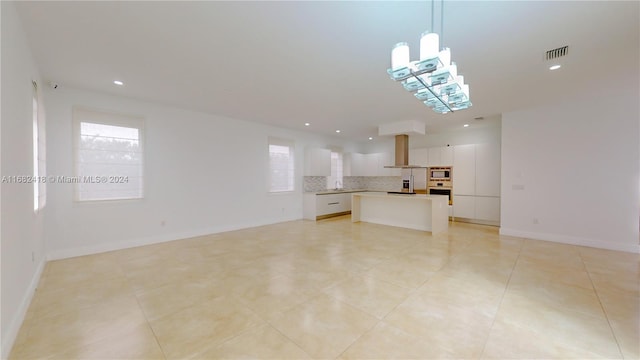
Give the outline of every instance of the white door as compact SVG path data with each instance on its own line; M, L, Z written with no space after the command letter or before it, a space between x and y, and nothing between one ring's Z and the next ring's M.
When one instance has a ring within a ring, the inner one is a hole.
M466 145L458 145L454 146L453 180L453 191L455 195L475 195L475 172L476 168L475 163L475 144L468 144Z
M494 143L487 143L483 144L476 144L475 157L476 155L476 195L485 196L500 196L501 162L500 144Z

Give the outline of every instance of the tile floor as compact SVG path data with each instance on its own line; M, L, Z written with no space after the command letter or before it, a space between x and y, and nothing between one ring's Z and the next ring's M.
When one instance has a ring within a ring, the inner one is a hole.
M639 301L640 259L639 255L509 237L499 236L495 227L453 223L447 235L431 236L423 232L363 223L352 224L348 216L315 222L297 221L58 261L48 263L10 356L11 359L121 359L212 359L216 358L317 359L567 358L639 359Z

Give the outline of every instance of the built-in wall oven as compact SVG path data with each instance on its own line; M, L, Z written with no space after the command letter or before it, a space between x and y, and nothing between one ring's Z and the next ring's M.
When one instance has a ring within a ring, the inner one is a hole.
M451 166L443 166L439 167L429 167L428 172L427 190L429 194L438 195L445 195L449 196L449 204L452 205L453 203L452 179L453 173Z
M431 187L427 189L429 194L434 195L447 195L449 198L449 205L453 205L453 197L452 190L451 188L447 188L439 187L441 188L435 187Z

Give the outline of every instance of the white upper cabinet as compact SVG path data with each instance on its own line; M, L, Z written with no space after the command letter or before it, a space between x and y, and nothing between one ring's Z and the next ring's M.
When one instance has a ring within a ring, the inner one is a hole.
M391 176L391 170L394 170L392 169L383 167L385 166L394 165L394 159L391 158L389 153L379 153L378 156L378 165L376 171L377 176Z
M401 169L397 168L385 168L385 166L391 166L395 165L395 157L393 153L387 152L385 153L380 153L379 161L380 159L379 167L379 176L401 176Z
M364 176L377 176L378 174L379 158L379 154L375 153L371 154L364 154Z
M409 149L409 165L426 166L428 166L428 154L429 150L426 148L419 148L415 149Z
M392 153L372 153L368 154L354 153L346 153L343 158L343 172L344 176L400 176L402 169L386 168L384 166L394 165L394 157Z
M357 153L345 153L343 159L343 176L364 176L364 158L363 154Z
M305 148L304 176L331 176L331 150L327 149L317 148Z
M487 143L483 144L475 144L476 168L476 183L475 194L481 196L500 196L501 157L500 144L494 143Z
M453 151L453 147L446 146L444 147L440 147L428 148L428 166L452 166L453 164L454 156Z
M475 155L475 144L468 144L466 145L457 145L453 147L454 153L453 176L453 190L454 194L465 195L475 195L476 162Z
M440 159L441 163L445 166L449 166L453 165L454 161L454 158L453 147L447 146L441 148L441 154L440 152L441 157Z
M433 148L428 148L428 166L437 166L444 165L440 163L440 156L441 148L437 147Z

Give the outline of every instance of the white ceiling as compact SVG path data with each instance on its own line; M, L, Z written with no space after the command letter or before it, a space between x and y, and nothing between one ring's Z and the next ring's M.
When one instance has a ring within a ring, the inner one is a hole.
M535 105L588 86L596 86L614 73L639 66L639 2L449 1L445 2L443 44L451 48L453 59L470 86L473 108L441 116L428 109L386 75L392 46L399 41L407 41L412 49L412 59L417 57L420 34L431 26L431 2L130 2L110 1L106 2L18 2L17 6L43 78L60 84L127 96L215 114L329 135L341 128L341 138L360 140L376 134L378 124L411 119L425 121L429 133L461 127L464 123L480 126L473 118L480 116L491 118L501 113ZM551 73L544 59L545 50L569 44L569 54L562 69ZM440 32L439 0L436 4L436 31ZM115 78L125 81L123 88L112 85Z

